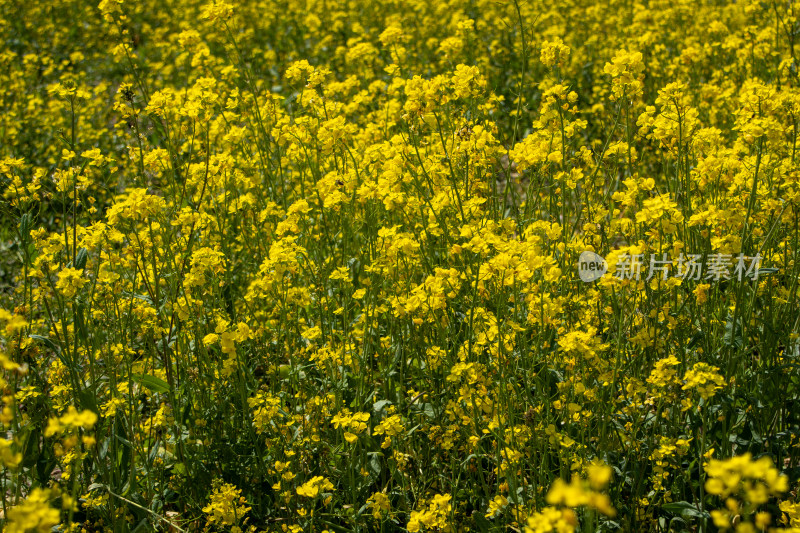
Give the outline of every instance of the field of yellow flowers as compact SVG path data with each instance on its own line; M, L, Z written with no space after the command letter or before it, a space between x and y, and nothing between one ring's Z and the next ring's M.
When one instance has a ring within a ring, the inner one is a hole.
M800 57L800 7L790 1L470 0L255 0L229 3L205 0L0 0L0 464L0 528L9 532L572 532L800 532Z

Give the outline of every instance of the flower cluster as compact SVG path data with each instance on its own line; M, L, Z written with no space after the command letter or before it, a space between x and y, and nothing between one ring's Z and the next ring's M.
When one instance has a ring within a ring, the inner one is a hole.
M210 502L203 508L203 512L209 515L209 522L225 526L233 526L229 529L235 533L241 533L242 529L238 526L244 522L246 515L252 508L246 505L246 500L241 494L241 490L228 483L223 483L216 479L214 485L210 498Z
M768 502L770 498L780 495L788 490L788 479L778 471L769 457L765 456L755 460L749 452L726 460L710 460L705 468L707 478L705 488L707 492L724 499L726 510L713 510L711 514L715 525L722 530L731 529L734 516L738 515L745 519L753 518L757 530L764 530L770 524L771 515L765 511L755 512L759 507ZM746 531L745 522L739 521L735 531Z

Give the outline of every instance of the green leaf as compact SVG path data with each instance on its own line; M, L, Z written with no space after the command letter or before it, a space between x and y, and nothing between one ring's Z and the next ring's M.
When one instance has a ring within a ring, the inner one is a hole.
M84 318L84 306L81 304L76 304L75 307L74 319L77 327L77 333L78 337L87 349L90 349L88 341L88 330L87 330Z
M710 514L706 512L701 512L694 504L683 501L681 502L673 502L662 505L662 509L673 514L679 515L685 519L690 518L710 518Z
M377 414L379 414L383 411L385 407L392 404L392 402L388 400L381 400L379 401L374 403L373 406L373 412Z
M60 354L60 348L49 338L44 336L32 334L28 337L40 341L44 344L56 354Z
M351 529L347 529L338 525L334 524L333 523L329 521L324 519L320 519L321 522L325 524L328 528L332 529L335 531L345 533L346 533L352 530Z
M87 388L86 388L78 392L78 396L80 401L80 405L82 409L87 409L97 414L99 411L94 393Z
M169 392L169 386L167 382L154 376L138 374L132 374L132 379L137 383L155 393L165 393Z
M705 334L701 331L699 330L694 333L690 339L689 343L687 344L687 348L690 349L694 348L705 336Z
M377 479L380 474L382 469L380 461L380 458L383 454L379 452L368 452L369 458L367 464L367 469L369 473L373 479Z
M29 468L37 464L40 458L39 447L39 443L41 436L41 429L34 426L27 438L25 442L23 454L23 460L21 464L22 468Z
M86 248L80 248L77 253L75 261L75 268L82 270L84 269L87 262L88 257L88 253Z
M21 216L19 226L19 233L21 241L26 244L30 237L30 233L33 221L32 215L30 213L26 213Z

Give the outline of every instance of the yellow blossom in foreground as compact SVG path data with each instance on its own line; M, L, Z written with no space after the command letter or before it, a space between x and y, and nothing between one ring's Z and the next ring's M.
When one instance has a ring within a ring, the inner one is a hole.
M770 457L765 456L753 461L752 456L749 452L743 455L724 460L710 460L705 471L709 478L705 483L705 487L708 493L724 497L742 495L750 505L757 506L767 502L770 497L780 494L788 490L788 478L780 473L773 463Z
M9 510L7 523L5 529L6 533L49 533L52 527L60 523L60 512L49 505L50 490L35 488L25 501Z
M48 425L44 432L45 436L51 436L66 430L81 428L89 430L92 429L98 418L96 414L88 410L84 410L79 413L74 406L69 406L67 413L59 417L52 418L48 421Z
M540 512L534 514L528 518L524 531L527 533L550 533L554 531L558 533L573 533L577 525L577 518L575 514L572 510L568 509L561 510L550 507L546 507Z
M578 524L577 517L572 509L580 507L588 507L597 510L610 517L614 517L616 512L612 505L608 496L597 491L603 489L611 480L612 468L596 460L587 467L588 473L588 481L584 480L577 476L573 477L571 482L567 483L560 478L555 480L545 499L550 506L528 518L525 529L525 533L542 533L554 531L561 533L569 533L574 532ZM563 507L559 509L553 505Z

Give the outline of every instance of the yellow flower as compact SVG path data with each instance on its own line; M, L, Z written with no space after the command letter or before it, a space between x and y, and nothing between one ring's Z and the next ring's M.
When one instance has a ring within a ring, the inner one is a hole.
M380 34L379 39L381 43L385 46L389 46L396 43L402 43L405 39L405 35L402 28L398 24L394 24L389 26Z
M10 509L8 515L8 520L5 531L9 533L49 533L53 527L60 523L60 511L49 506L50 490L37 488L32 490L28 497L20 504Z
M80 428L88 429L92 429L98 418L96 414L88 410L83 410L79 414L74 406L69 406L67 413L59 417L54 417L49 419L47 427L44 433L47 437L69 430Z
M590 471L590 480L588 484L575 475L569 484L559 478L554 481L545 499L549 505L560 505L570 508L574 508L587 506L598 510L608 516L615 516L616 512L611 505L610 499L607 495L595 491L591 485L610 480L610 467L606 467L596 463Z
M58 280L55 285L57 290L63 295L68 298L74 297L77 293L88 281L83 275L83 270L67 267L58 273Z
M562 62L570 53L570 49L560 38L556 37L553 41L545 41L542 45L540 56L540 60L546 67L553 67Z
M503 511L503 510L508 504L508 499L502 495L498 495L489 503L489 508L485 515L485 518L490 519L494 518Z
M379 519L392 509L388 496L384 493L380 492L374 492L367 501L367 505L372 509L372 514L375 519Z
M407 526L407 530L412 533L438 528L441 529L447 527L447 518L452 508L450 495L435 495L427 505L423 505L417 511L412 511Z
M201 18L209 20L213 22L219 20L224 21L230 18L233 14L233 5L226 2L216 2L216 1L203 7L201 15Z
M224 483L220 480L214 480L212 493L210 497L210 503L201 510L209 516L209 521L224 526L235 526L241 523L251 508L245 505L246 501L241 494L241 490L232 484Z
M607 486L611 479L613 472L611 467L602 463L598 460L594 460L587 468L588 479L591 487L594 490L599 490L604 488Z
M334 488L333 484L327 479L322 476L316 476L296 489L297 495L314 498L322 492L327 491L332 491Z
M752 455L748 453L725 460L719 460L711 459L705 469L708 478L705 485L707 492L725 498L729 496L741 496L751 506L757 506L767 502L770 497L778 495L788 490L788 479L776 469L770 457L764 456L756 460L752 460Z
M725 380L719 373L719 368L703 363L696 363L693 368L687 371L684 377L685 383L681 389L686 390L697 389L703 399L707 400L725 385Z

